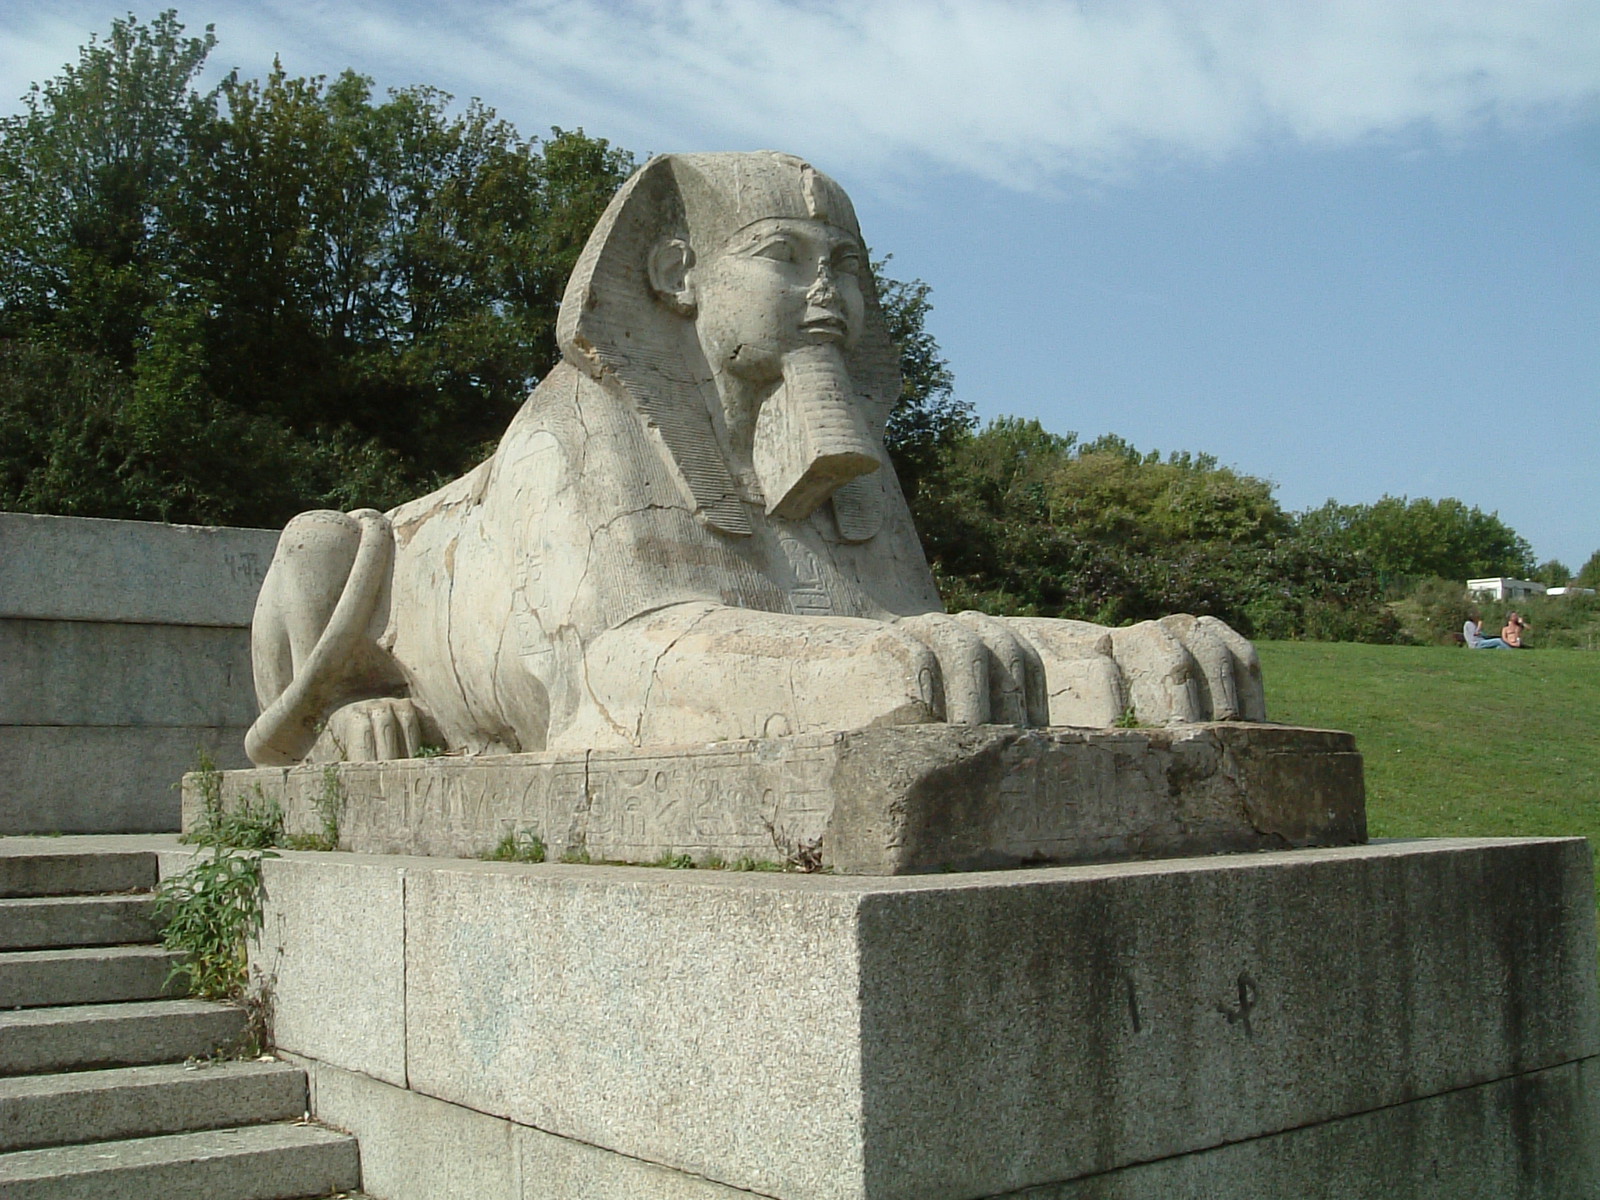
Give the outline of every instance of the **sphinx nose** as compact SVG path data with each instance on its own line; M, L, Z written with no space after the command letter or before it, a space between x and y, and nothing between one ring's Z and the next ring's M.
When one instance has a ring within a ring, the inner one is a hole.
M816 278L807 291L807 300L814 304L826 304L837 300L838 294L835 276L831 265L825 259L819 261Z

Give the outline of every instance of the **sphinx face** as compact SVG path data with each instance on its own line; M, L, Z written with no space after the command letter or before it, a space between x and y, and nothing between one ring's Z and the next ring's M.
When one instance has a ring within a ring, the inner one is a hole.
M852 348L861 335L864 319L861 273L867 268L860 243L848 232L814 219L768 218L745 227L693 269L697 332L713 370L725 370L753 384L778 380L784 355L796 350L821 345Z
M861 273L865 268L863 250L854 236L815 218L767 218L744 227L702 264L690 269L697 336L717 381L724 423L735 459L752 467L769 511L787 519L806 518L841 485L880 466L879 454L867 434L843 354L860 340L865 320Z

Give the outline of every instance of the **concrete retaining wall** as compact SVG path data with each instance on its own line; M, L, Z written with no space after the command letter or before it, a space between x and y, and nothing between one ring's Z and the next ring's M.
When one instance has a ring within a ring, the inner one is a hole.
M367 1192L384 1200L546 1200L625 1195L715 1200L746 1194L789 1200L1172 1200L1190 1197L1576 1198L1600 1196L1593 1060L1600 1051L1591 864L1582 839L1458 839L1099 866L885 878L501 864L366 855L289 853L265 863L266 922L252 962L273 984L279 1046L312 1066L317 1114L360 1135Z
M255 713L247 631L256 595L276 544L276 531L163 525L151 523L0 513L0 834L176 831L180 824L179 780L203 745L221 767L247 767L241 740Z

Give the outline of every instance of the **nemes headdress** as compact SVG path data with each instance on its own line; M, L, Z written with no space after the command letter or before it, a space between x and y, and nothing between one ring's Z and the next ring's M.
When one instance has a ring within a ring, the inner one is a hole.
M750 223L772 217L817 219L861 237L852 204L838 183L795 156L769 151L737 153L663 155L650 160L622 186L597 224L569 280L558 319L557 336L565 360L597 380L617 380L665 444L702 519L726 533L745 536L753 531L712 423L706 374L683 360L682 320L655 299L646 265L652 249L664 238L683 236L698 255L710 254ZM883 428L900 391L899 361L873 287L864 279L866 311L862 336L845 358L856 399L871 437L881 442ZM876 531L882 482L870 475L841 486L832 501L847 540L864 540Z
M852 204L837 183L797 157L772 151L749 154L704 154L672 156L675 178L684 207L683 215L691 244L707 253L719 247L740 230L764 218L818 219L844 230L860 240L860 231Z

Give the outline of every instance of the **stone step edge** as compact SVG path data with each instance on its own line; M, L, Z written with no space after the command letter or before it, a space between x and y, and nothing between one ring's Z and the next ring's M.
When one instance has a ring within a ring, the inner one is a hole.
M53 1180L67 1181L150 1170L180 1170L186 1166L200 1168L232 1160L242 1165L260 1154L356 1147L352 1136L311 1121L300 1120L79 1144L0 1153L0 1185L33 1184ZM347 1192L359 1186L359 1167L352 1163L352 1169L334 1176L348 1181L342 1185ZM309 1197L326 1196L341 1189L341 1184L330 1180L323 1191L304 1194ZM63 1198L77 1194L72 1191L62 1191Z
M0 1006L11 1009L148 1000L181 996L187 987L174 969L183 956L158 945L140 944L126 946L0 951Z
M161 939L153 892L0 898L0 952L161 944Z
M280 1060L268 1059L169 1063L0 1077L0 1152L138 1138L297 1120L307 1115L308 1087L304 1069Z
M183 997L35 1007L0 1011L0 1078L18 1078L36 1075L156 1064L210 1056L235 1041L249 1020L247 1014L237 1006L221 1002ZM163 1050L158 1058L143 1050L130 1053L116 1042L139 1044L136 1026L156 1021L161 1039L182 1048L181 1052ZM17 1053L16 1041L20 1038L41 1038L53 1035L69 1039L69 1053ZM205 1037L190 1035L184 1028L190 1026L211 1027ZM77 1033L76 1046L93 1047L78 1052L72 1044L72 1034ZM114 1056L106 1059L95 1052L102 1048ZM21 1070L11 1064L23 1062Z
M80 850L35 846L19 851L5 852L0 846L0 898L12 898L129 893L152 890L157 881L157 855L151 850L86 849Z

